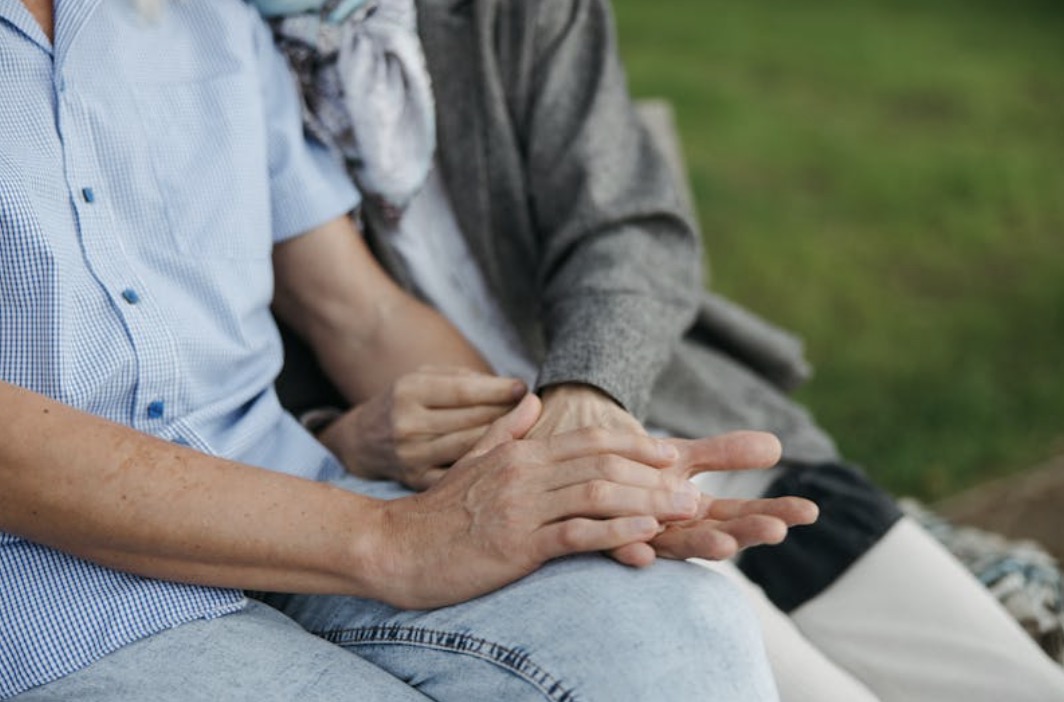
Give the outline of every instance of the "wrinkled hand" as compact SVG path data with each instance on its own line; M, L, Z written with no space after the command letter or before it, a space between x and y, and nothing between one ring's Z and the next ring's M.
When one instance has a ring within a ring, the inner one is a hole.
M609 555L621 563L633 566L645 566L653 563L655 557L678 558L699 557L716 561L727 558L748 547L780 543L791 526L816 522L817 506L808 500L790 497L755 500L732 499L719 500L707 495L701 495L697 514L691 519L663 521L663 532L645 544L627 544L609 551ZM735 432L699 440L666 439L679 452L679 460L664 470L679 480L688 480L698 473L711 470L746 470L773 467L779 462L781 447L777 437L761 432ZM543 395L544 412L529 433L529 437L543 437L583 428L600 427L617 431L646 434L643 425L602 391L590 385L568 384L547 388Z
M561 434L542 440L513 440L525 434L539 415L539 400L530 394L514 410L495 423L473 450L426 492L377 505L383 542L373 545L373 552L387 555L381 575L389 589L373 595L403 608L439 607L487 593L532 572L548 560L575 553L607 550L634 543L643 545L658 535L661 521L694 519L698 509L698 491L682 473L662 469L677 462L679 450L664 442L631 432L611 433L597 428Z
M527 438L544 438L574 430L592 427L599 427L610 431L646 433L640 422L604 392L590 385L578 384L564 384L549 387L541 392L543 408L539 419L529 432Z
M619 561L637 566L649 564L657 557L676 559L699 558L710 560L726 560L749 546L780 543L785 538L790 527L814 523L818 516L816 504L804 498L788 497L753 499L719 499L701 493L698 511L692 519L670 520L663 525L663 531L647 544L631 544L616 550L612 555ZM695 440L666 439L679 453L679 459L663 471L675 477L687 479L700 472L767 468L776 465L780 459L781 447L777 438L768 432L738 431L714 437Z
M319 439L338 456L349 472L364 478L395 480L415 490L424 490L440 480L449 466L467 453L486 432L491 423L507 413L528 390L521 381L479 373L467 369L448 367L424 367L397 380L389 390L357 406L336 420L319 435Z
M818 509L811 501L794 497L763 499L718 499L701 494L698 513L692 519L664 522L662 533L648 543L633 543L608 551L611 557L627 565L646 566L659 557L682 559L698 557L710 560L724 560L750 546L780 543L791 527L816 521ZM769 433L745 431L696 440L667 439L679 451L679 459L664 470L675 477L685 480L700 472L760 469L774 466L779 461L781 449L778 439ZM568 384L549 388L543 392L543 412L528 436L545 437L589 426L645 434L641 424L607 395L590 385Z

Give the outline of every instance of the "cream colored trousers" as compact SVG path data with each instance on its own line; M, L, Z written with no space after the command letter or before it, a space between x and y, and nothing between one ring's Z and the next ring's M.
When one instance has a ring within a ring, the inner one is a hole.
M1049 658L972 574L919 525L905 517L825 591L787 615L778 609L731 563L697 562L735 578L753 603L760 618L768 654L784 702L1064 702L1064 669ZM760 494L774 476L774 471L715 475L695 479L703 490L722 496L748 497Z

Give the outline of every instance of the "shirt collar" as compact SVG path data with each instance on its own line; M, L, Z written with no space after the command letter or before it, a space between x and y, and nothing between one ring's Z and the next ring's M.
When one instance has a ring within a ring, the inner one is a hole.
M55 0L54 17L54 45L47 38L37 21L30 13L21 0L0 0L0 20L8 23L44 50L55 57L60 57L66 53L81 28L97 8L102 0Z
M21 33L48 53L52 52L51 44L38 23L25 6L20 0L0 0L0 21L5 22Z
M98 7L102 0L55 0L55 44L53 49L57 63L62 61L82 28ZM111 2L122 1L127 2L129 0L107 0Z

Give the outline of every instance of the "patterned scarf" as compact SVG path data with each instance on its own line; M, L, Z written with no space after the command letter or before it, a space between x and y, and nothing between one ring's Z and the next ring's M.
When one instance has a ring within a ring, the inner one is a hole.
M435 108L429 75L417 31L417 17L413 0L381 0L362 2L313 3L320 11L273 18L271 22L277 44L287 56L299 80L304 100L304 121L309 132L322 141L337 148L345 158L349 172L365 198L372 200L389 219L396 221L423 184L431 168L436 145ZM281 9L282 0L256 0L265 15ZM347 13L336 22L332 21L339 10Z

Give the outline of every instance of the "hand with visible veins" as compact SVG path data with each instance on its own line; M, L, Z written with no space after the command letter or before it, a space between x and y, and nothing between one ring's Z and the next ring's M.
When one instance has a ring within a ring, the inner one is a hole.
M763 499L719 499L700 493L698 513L692 520L664 521L661 534L648 543L630 544L610 551L609 555L620 562L635 566L647 565L658 557L681 559L700 557L710 560L726 560L748 546L778 543L784 539L790 527L815 522L819 510L810 500L794 497ZM769 433L745 431L696 440L668 439L678 452L678 460L665 471L685 480L700 472L763 469L776 465L780 459L781 447L777 438ZM542 393L544 408L540 418L529 433L529 437L542 437L587 427L596 427L645 434L645 430L639 422L605 393L589 385L565 384L548 388Z
M612 431L625 431L646 434L642 424L608 395L594 386L577 383L568 383L548 387L540 391L543 404L543 410L538 421L529 433L528 438L540 438L583 428L598 427Z
M619 561L637 566L652 563L654 558L724 560L751 546L781 543L785 539L790 527L811 524L819 517L818 505L807 499L791 496L756 499L720 499L700 492L697 512L691 519L665 520L660 533L646 544L631 544L616 550L612 555ZM685 480L701 472L763 469L777 465L781 454L781 445L775 436L766 432L736 431L713 437L694 440L666 439L678 452L678 459L662 471Z
M645 435L587 429L536 440L515 440L526 434L539 414L539 399L529 394L514 410L496 422L469 454L452 466L433 487L422 493L378 504L373 552L388 555L378 581L390 583L388 591L372 595L403 608L439 607L487 593L532 572L551 559L577 553L607 550L630 544L644 544L658 534L661 521L695 518L699 503L689 480L662 469L678 460L676 448Z
M403 607L437 606L501 586L564 554L603 550L622 563L636 567L649 565L658 557L724 559L745 547L781 541L790 526L815 520L816 506L804 499L716 500L699 492L689 477L706 470L737 470L772 466L779 459L779 443L770 433L740 432L699 440L653 439L630 415L598 391L584 387L551 395L559 412L544 421L539 400L530 395L507 414L522 386L518 382L461 369L425 368L400 380L391 390L332 424L322 436L354 474L394 479L425 492L381 505L382 532L397 540L385 546L397 571L386 580L406 583L403 590L380 595ZM610 415L617 419L614 430L580 424ZM429 578L424 567L448 575L423 586L413 585ZM562 406L576 395L584 401L579 412ZM458 571L443 566L457 559L471 565ZM488 428L489 420L504 414Z
M417 490L425 490L440 480L449 466L470 451L483 436L491 424L512 409L527 392L526 386L519 380L494 376L463 368L425 366L415 372L402 376L386 391L355 407L330 424L318 437L341 461L352 474L371 479L391 479Z

